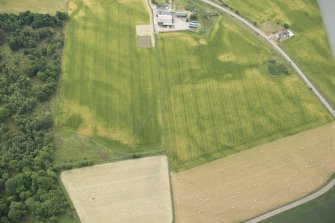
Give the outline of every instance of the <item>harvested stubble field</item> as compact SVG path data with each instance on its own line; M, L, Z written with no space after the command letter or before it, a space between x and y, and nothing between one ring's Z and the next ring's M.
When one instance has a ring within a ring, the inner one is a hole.
M149 24L149 13L143 0L125 1L108 0L102 1L85 1L70 1L69 6L70 19L67 29L67 35L63 66L63 75L61 80L55 108L55 119L56 131L61 135L65 133L74 133L71 140L60 138L62 154L56 154L56 162L61 163L75 161L84 159L95 160L99 152L104 154L104 159L112 158L111 150L127 153L157 150L161 145L161 133L159 101L159 91L156 56L154 49L138 49L136 41L136 24ZM91 155L92 150L79 149L74 152L71 145L76 143L76 133L80 139L86 138L91 141L103 142L104 148L108 147L110 151L96 149L96 154ZM80 157L63 155L77 153L81 153Z
M158 37L158 41L161 69L165 91L165 100L167 135L167 145L169 152L172 170L183 170L248 148L327 123L332 119L314 95L281 59L263 42L229 18L224 17L218 19L211 36L207 39L188 33L179 33L163 34ZM271 57L286 65L291 74L278 77L269 75L265 64Z
M324 184L326 179L331 176L335 168L334 158L335 154L335 123L324 126L278 140L213 162L178 173L172 174L172 182L174 194L176 221L186 223L211 222L238 222L301 197L309 193Z
M0 0L0 13L19 13L25 11L37 12L42 13L49 13L53 14L57 11L65 11L66 9L66 0Z
M166 156L155 156L146 158L123 161L78 169L62 172L61 177L62 181L74 205L82 223L90 223L94 222L105 223L119 222L154 223L171 223L173 219L168 167Z
M274 1L262 0L221 0L240 12L243 15L256 22L262 29L264 24L272 23L272 29L276 30L277 22L282 25L286 23L290 25L290 29L295 33L295 37L281 43L284 48L317 87L321 92L333 106L335 109L335 64L327 38L324 27L317 0Z

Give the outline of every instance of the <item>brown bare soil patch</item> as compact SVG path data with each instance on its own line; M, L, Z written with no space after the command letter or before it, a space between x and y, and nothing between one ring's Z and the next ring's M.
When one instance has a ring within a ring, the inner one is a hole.
M183 172L172 174L176 221L182 223L213 222L238 222L279 206L301 197L320 187L335 170L335 123L327 125L269 143L254 148Z
M153 32L153 27L150 23L150 25L138 25L136 26L136 30L138 46L140 48L150 48L155 46L154 39L154 35L153 37L154 31Z

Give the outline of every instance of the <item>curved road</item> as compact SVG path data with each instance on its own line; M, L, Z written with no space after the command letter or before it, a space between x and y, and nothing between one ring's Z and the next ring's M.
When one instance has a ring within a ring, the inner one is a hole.
M287 60L292 66L296 71L297 73L306 84L313 92L333 117L335 118L335 111L328 103L316 88L309 80L296 64L286 53L286 52L281 49L277 43L264 33L258 28L245 19L226 8L223 7L218 4L215 3L208 0L199 0L214 7L230 15L254 31L262 37Z
M334 179L331 181L326 185L322 188L316 192L306 197L287 205L280 208L274 210L265 214L250 220L245 223L256 223L264 220L279 214L288 210L294 208L298 206L306 203L319 197L324 194L328 191L334 186L335 186L335 179Z
M335 119L335 111L328 103L316 88L296 64L277 43L264 33L258 28L245 19L238 15L228 9L208 0L199 0L214 7L230 15L254 31L262 37L288 61L296 71L297 73L306 84L313 92L329 112ZM256 223L281 213L298 206L317 198L325 193L332 188L335 184L335 178L322 188L316 192L306 197L287 205L250 220L245 223Z

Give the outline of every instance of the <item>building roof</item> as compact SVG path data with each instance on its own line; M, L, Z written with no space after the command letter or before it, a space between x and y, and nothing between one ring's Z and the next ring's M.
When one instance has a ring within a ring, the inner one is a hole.
M173 16L171 15L159 15L156 17L156 21L159 23L173 23Z
M176 11L175 14L177 16L186 16L189 14L187 12L181 11Z
M163 25L166 26L172 26L175 25L171 22L163 22Z
M170 10L157 10L156 13L156 15L172 15L172 11Z
M171 15L157 15L157 18L162 19L171 19L174 17Z

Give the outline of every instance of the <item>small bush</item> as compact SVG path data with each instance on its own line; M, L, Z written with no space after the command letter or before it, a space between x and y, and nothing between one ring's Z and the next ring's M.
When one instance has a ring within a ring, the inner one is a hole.
M196 13L192 13L190 17L191 20L197 20L198 18L198 17Z
M288 68L283 64L278 64L275 59L271 59L267 61L267 69L269 74L275 76L288 75L289 73Z
M141 154L137 153L136 153L134 154L133 154L132 158L135 159L141 158Z
M289 29L290 28L289 24L286 23L282 26L286 29Z

